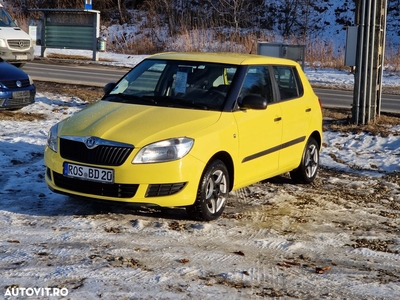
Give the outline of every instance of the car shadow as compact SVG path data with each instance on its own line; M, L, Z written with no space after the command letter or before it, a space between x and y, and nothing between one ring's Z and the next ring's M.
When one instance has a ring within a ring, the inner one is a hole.
M333 170L320 165L318 171L317 175L315 179L316 180L311 183L305 183L297 182L291 179L290 174L289 172L284 174L279 175L271 178L260 181L260 183L270 183L278 185L287 185L285 184L294 185L305 186L309 186L320 179L328 176L330 176L325 173L329 170L330 174Z
M128 205L117 203L99 201L95 199L83 198L78 198L52 193L43 183L43 192L32 192L30 196L17 197L14 192L20 193L22 191L9 191L13 194L1 191L0 196L3 199L0 202L0 211L6 211L12 213L30 216L42 216L46 217L69 216L73 216L80 217L113 214L140 216L158 218L180 220L190 220L184 208L169 208L139 205Z
M266 183L283 184L296 184L290 177L288 174L282 174L284 175L280 175L261 181L261 183Z
M137 205L130 203L125 203L102 201L97 199L73 197L66 196L68 205L73 206L75 211L71 214L62 214L65 215L84 216L89 215L114 214L118 214L139 216L157 218L180 220L190 220L184 208L178 207L174 208L143 205Z

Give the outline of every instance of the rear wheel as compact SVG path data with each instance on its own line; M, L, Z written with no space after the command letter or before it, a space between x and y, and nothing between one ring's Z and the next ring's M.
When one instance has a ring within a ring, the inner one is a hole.
M298 168L290 172L290 175L293 181L297 183L311 183L315 178L317 174L319 166L319 146L314 138L310 137L305 147L300 165Z
M225 165L221 160L215 160L208 165L203 173L199 186L196 199L194 204L186 208L188 215L194 219L208 221L214 220L221 216L225 207L227 198L229 193L229 174Z

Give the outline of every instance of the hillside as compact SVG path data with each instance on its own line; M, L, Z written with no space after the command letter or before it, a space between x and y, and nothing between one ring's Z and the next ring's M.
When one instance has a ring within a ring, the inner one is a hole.
M170 1L155 0L147 2L142 6L124 11L111 10L103 18L104 22L103 33L109 40L109 47L119 51L136 54L148 54L149 50L156 52L160 50L188 50L213 51L217 50L243 52L254 52L256 48L255 41L283 42L293 44L304 44L308 49L323 48L321 56L328 55L339 57L343 55L346 35L346 27L354 25L355 13L355 4L353 0L321 0L312 2L301 0L251 1L235 1L229 2L225 0L213 1ZM400 8L397 0L388 0L387 39L386 43L392 56L398 56L400 41L400 27L399 22Z
M315 1L303 0L277 0L273 1L249 0L238 1L216 0L98 0L93 2L93 9L101 11L102 35L107 38L107 49L114 52L130 54L150 54L156 52L173 50L184 51L217 51L256 52L256 41L283 42L293 44L305 44L308 52L319 50L319 55L337 58L343 56L347 26L354 25L355 13L355 2L360 0L319 0ZM61 1L39 0L3 0L8 9L20 22L21 26L35 16L27 11L32 8L83 8L83 1L73 0ZM393 57L399 56L400 48L400 27L399 22L400 8L398 0L389 0L387 7L387 53ZM314 57L315 53L306 53Z

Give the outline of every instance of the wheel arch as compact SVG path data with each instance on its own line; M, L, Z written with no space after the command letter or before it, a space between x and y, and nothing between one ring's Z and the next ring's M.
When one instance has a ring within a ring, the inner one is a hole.
M211 162L215 160L221 160L225 165L228 171L229 175L229 191L231 191L233 187L234 181L234 164L232 158L229 153L228 153L224 151L220 151L220 152L214 154L209 160L207 164L207 165Z
M322 146L322 137L320 132L316 131L315 131L310 135L310 139L311 137L315 139L319 146L319 150L321 150Z

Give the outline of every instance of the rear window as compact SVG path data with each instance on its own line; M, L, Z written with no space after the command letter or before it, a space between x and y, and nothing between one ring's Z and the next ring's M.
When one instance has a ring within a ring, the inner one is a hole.
M296 68L291 66L274 66L273 68L274 72L274 76L278 85L281 100L286 100L303 96L303 88Z

